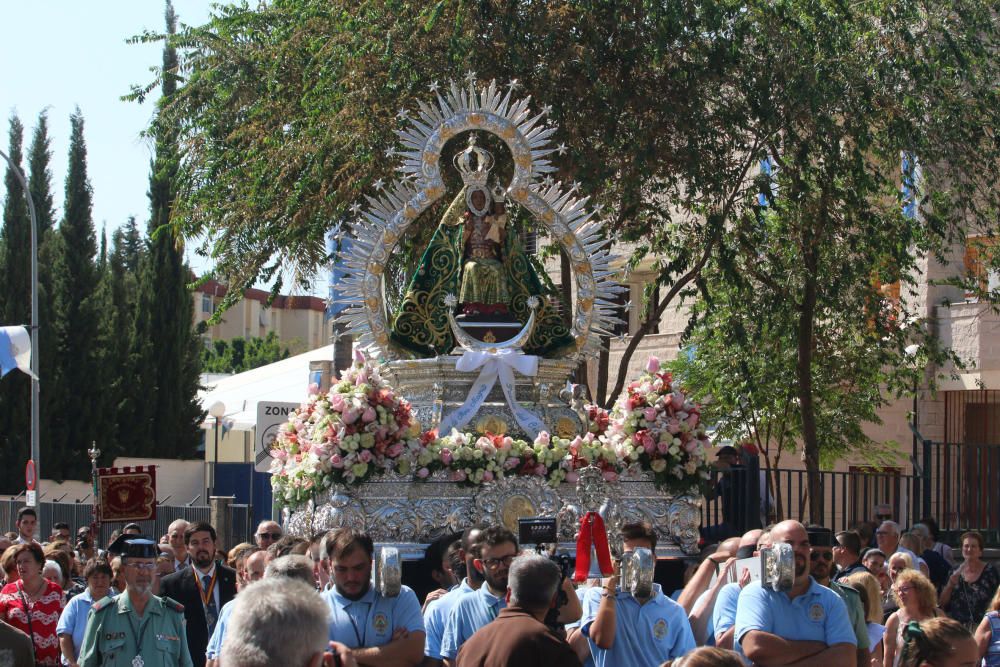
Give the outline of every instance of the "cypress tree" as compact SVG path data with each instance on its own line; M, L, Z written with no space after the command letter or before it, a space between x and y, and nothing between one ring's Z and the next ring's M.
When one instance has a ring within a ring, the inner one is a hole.
M200 422L203 416L197 397L200 368L199 342L193 328L193 304L191 292L187 287L189 272L183 258L182 239L170 225L170 214L176 194L175 184L179 161L176 128L158 120L154 124L156 152L151 168L150 187L149 253L142 267L132 346L136 377L142 378L143 391L133 403L133 412L141 429L132 445L143 454L167 457L192 457L201 438ZM177 19L168 0L165 11L167 39L163 54L161 107L169 102L176 89L178 57L169 37L175 33Z
M53 265L58 253L59 234L54 233L56 215L52 188L51 159L51 144L49 136L47 113L43 111L39 114L28 153L29 189L35 206L38 229L39 330L40 424L40 446L46 467L50 459L47 453L52 451L52 439L48 417L62 410L55 400L59 397L51 389L59 384L59 368L56 363L56 337L53 325L55 317L53 274Z
M84 479L89 466L86 453L92 441L105 439L100 431L104 381L97 342L100 329L99 273L95 261L97 246L92 214L92 192L87 173L84 120L78 108L71 118L71 133L63 218L58 229L60 239L58 255L54 263L54 299L58 316L53 324L57 347L56 362L60 368L59 383L46 389L53 393L58 410L47 417L52 427L52 451L48 458L47 474L59 480L66 477Z
M29 325L31 313L30 234L30 220L25 191L9 164L5 176L6 194L3 215L3 226L0 232L0 325ZM28 459L30 450L30 400L31 382L28 376L19 372L11 372L0 380L0 450L12 464L23 463ZM23 160L23 125L15 114L9 119L8 155L13 163L21 167ZM0 466L0 488L19 489L19 465Z

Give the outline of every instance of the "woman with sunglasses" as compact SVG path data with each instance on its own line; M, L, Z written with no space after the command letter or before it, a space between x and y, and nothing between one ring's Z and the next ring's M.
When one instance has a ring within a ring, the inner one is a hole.
M896 667L900 664L902 646L904 641L903 630L912 621L920 622L943 614L937 608L937 597L935 589L930 580L917 570L907 569L898 573L894 578L892 591L899 608L889 616L885 629L883 665L887 667Z

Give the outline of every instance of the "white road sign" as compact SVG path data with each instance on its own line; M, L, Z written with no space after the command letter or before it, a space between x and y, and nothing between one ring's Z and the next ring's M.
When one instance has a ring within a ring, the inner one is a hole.
M276 436L281 425L285 423L290 412L299 407L300 403L290 402L259 402L257 406L256 434L255 443L255 469L259 472L268 472L271 464L270 448Z

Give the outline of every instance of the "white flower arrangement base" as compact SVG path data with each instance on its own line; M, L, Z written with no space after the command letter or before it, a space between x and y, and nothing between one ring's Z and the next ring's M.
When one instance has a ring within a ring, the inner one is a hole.
M560 550L572 553L575 549L575 535L584 512L575 485L564 483L554 487L541 478L513 476L473 487L449 481L446 475L438 473L424 482L414 482L410 476L382 476L351 488L335 487L321 493L304 507L285 511L284 522L288 533L308 538L317 531L349 526L367 531L376 543L395 545L405 559L420 558L427 543L446 533L459 531L474 523L502 524L517 533L517 518L538 516L559 518ZM659 540L657 551L659 557L683 557L697 553L702 497L694 493L672 496L659 491L648 477L623 477L606 485L601 513L612 531L622 523L641 520L648 521L656 530Z

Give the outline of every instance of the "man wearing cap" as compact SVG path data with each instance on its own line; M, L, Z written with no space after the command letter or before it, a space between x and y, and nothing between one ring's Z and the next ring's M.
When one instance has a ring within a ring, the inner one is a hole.
M846 605L850 622L856 636L857 665L862 666L868 664L870 659L869 640L864 607L859 594L851 587L832 581L834 554L834 546L833 534L830 529L819 526L808 526L807 531L811 545L810 556L810 574L821 585L828 587L839 595Z
M166 576L160 581L163 593L181 602L184 606L187 625L187 642L193 665L201 667L206 663L206 648L222 607L236 595L236 572L215 560L216 540L217 536L214 527L207 523L191 523L185 531L185 543L192 560L192 566Z
M705 500L720 499L722 518L721 523L710 526L703 526L700 530L702 538L709 544L740 535L747 521L747 469L742 465L739 452L735 447L727 445L718 449L713 477L713 481L721 470L721 476L707 496Z
M152 592L155 563L158 552L155 542L142 536L122 535L115 543L115 551L121 554L126 582L125 592L115 597L106 597L94 604L89 615L78 661L79 667L95 667L108 665L116 667L191 667L192 663L187 645L183 606L170 598L154 596Z

